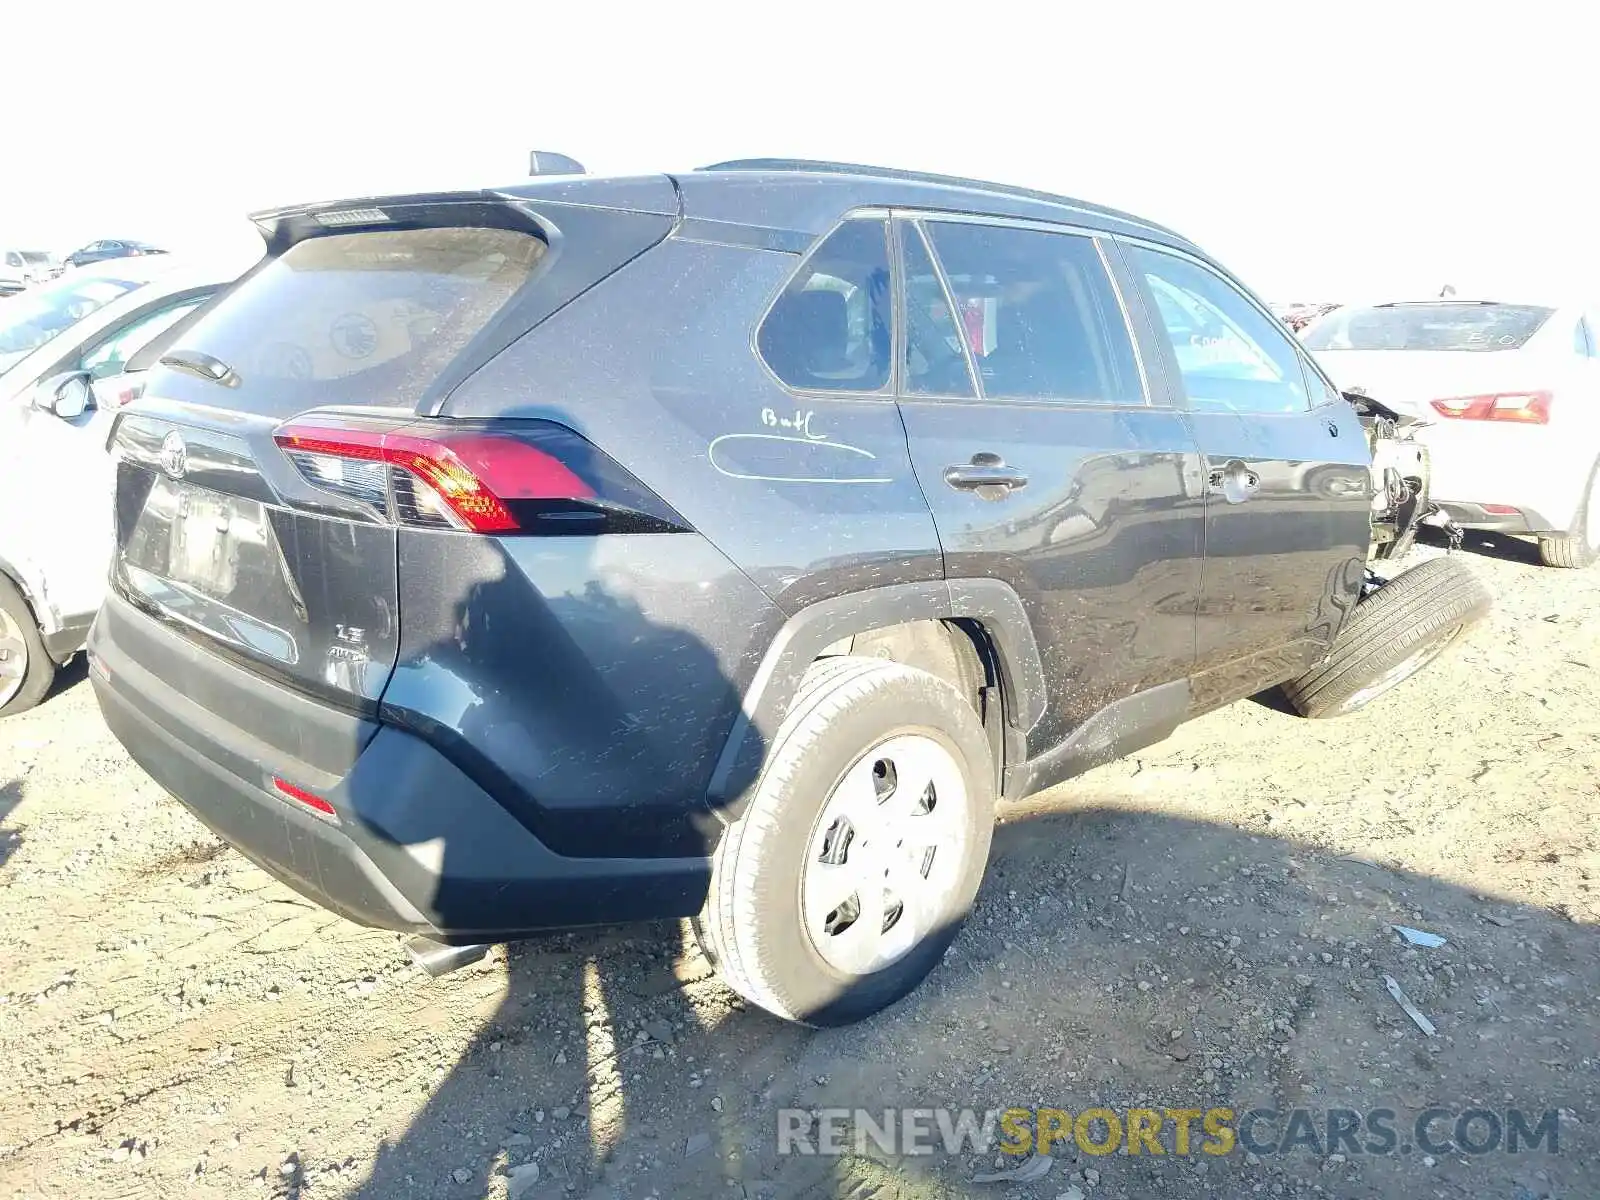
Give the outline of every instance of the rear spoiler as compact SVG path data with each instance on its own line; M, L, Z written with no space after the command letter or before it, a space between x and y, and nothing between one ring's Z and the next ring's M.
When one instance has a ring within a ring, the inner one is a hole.
M250 218L262 235L269 255L280 254L296 243L319 236L363 229L400 229L455 225L506 228L547 236L549 226L537 216L543 206L611 209L679 218L680 204L676 183L666 175L606 178L553 174L531 179L527 183L501 189L371 196L295 205L252 213Z
M269 255L279 255L294 244L314 237L363 229L400 229L452 225L469 225L511 228L539 233L536 222L492 192L478 191L365 197L294 206L251 214L250 219L262 234Z

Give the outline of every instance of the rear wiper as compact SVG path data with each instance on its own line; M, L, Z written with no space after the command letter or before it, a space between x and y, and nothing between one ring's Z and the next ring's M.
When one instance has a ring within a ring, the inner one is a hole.
M162 365L184 370L212 382L231 387L239 385L239 376L228 364L215 357L200 351L178 350L164 355L157 361Z

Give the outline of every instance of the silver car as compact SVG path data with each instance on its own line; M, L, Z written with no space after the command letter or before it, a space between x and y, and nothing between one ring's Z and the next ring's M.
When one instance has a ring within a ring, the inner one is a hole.
M80 649L102 596L112 539L112 463L104 448L114 412L138 394L139 384L125 369L139 365L135 355L160 343L240 272L220 266L195 266L167 256L121 260L78 270L0 305L0 717L24 710L44 697L58 668Z

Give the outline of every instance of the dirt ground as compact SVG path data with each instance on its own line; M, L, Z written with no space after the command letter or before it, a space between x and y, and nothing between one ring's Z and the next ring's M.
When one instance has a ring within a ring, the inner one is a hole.
M132 765L102 725L80 667L39 711L0 724L0 1197L603 1197L1192 1197L1273 1196L1575 1198L1600 1196L1600 937L1600 835L1600 574L1543 570L1525 543L1480 538L1469 560L1497 595L1495 614L1456 653L1361 715L1313 724L1252 700L1213 714L1137 757L1107 766L1006 814L976 915L935 977L908 1001L858 1027L821 1033L786 1026L735 1001L676 924L550 936L433 982L403 960L393 935L361 929L314 908L221 845ZM1403 1143L1424 1108L1559 1111L1559 1151L1352 1154L1302 1144L1289 1153L1093 1155L1058 1144L1046 1175L1030 1183L974 1184L973 1175L1017 1164L992 1152L894 1156L868 1142L840 1157L777 1154L780 1108L1085 1106L1396 1110ZM1439 1032L1426 1038L1384 989L1391 974ZM1400 922L1447 936L1440 949L1407 948L1390 929Z

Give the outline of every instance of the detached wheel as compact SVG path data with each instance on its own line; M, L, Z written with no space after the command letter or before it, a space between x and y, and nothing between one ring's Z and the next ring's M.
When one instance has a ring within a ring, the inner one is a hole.
M56 675L56 665L45 650L34 615L20 592L10 579L0 576L0 717L11 716L35 707L46 695Z
M1469 627L1488 614L1492 597L1476 576L1456 558L1430 559L1399 575L1362 600L1333 645L1327 660L1283 688L1300 714L1310 718L1336 717L1355 711L1413 675L1446 650Z
M1600 462L1591 472L1573 528L1567 534L1540 537L1539 542L1540 557L1543 563L1551 567L1574 569L1591 566L1600 556Z
M931 674L888 661L845 656L814 665L769 749L761 779L746 812L725 834L716 852L707 906L693 927L728 985L755 1004L787 1019L820 1026L845 1024L868 1016L907 995L941 959L970 910L985 868L993 827L994 765L987 737L975 711L957 690Z

